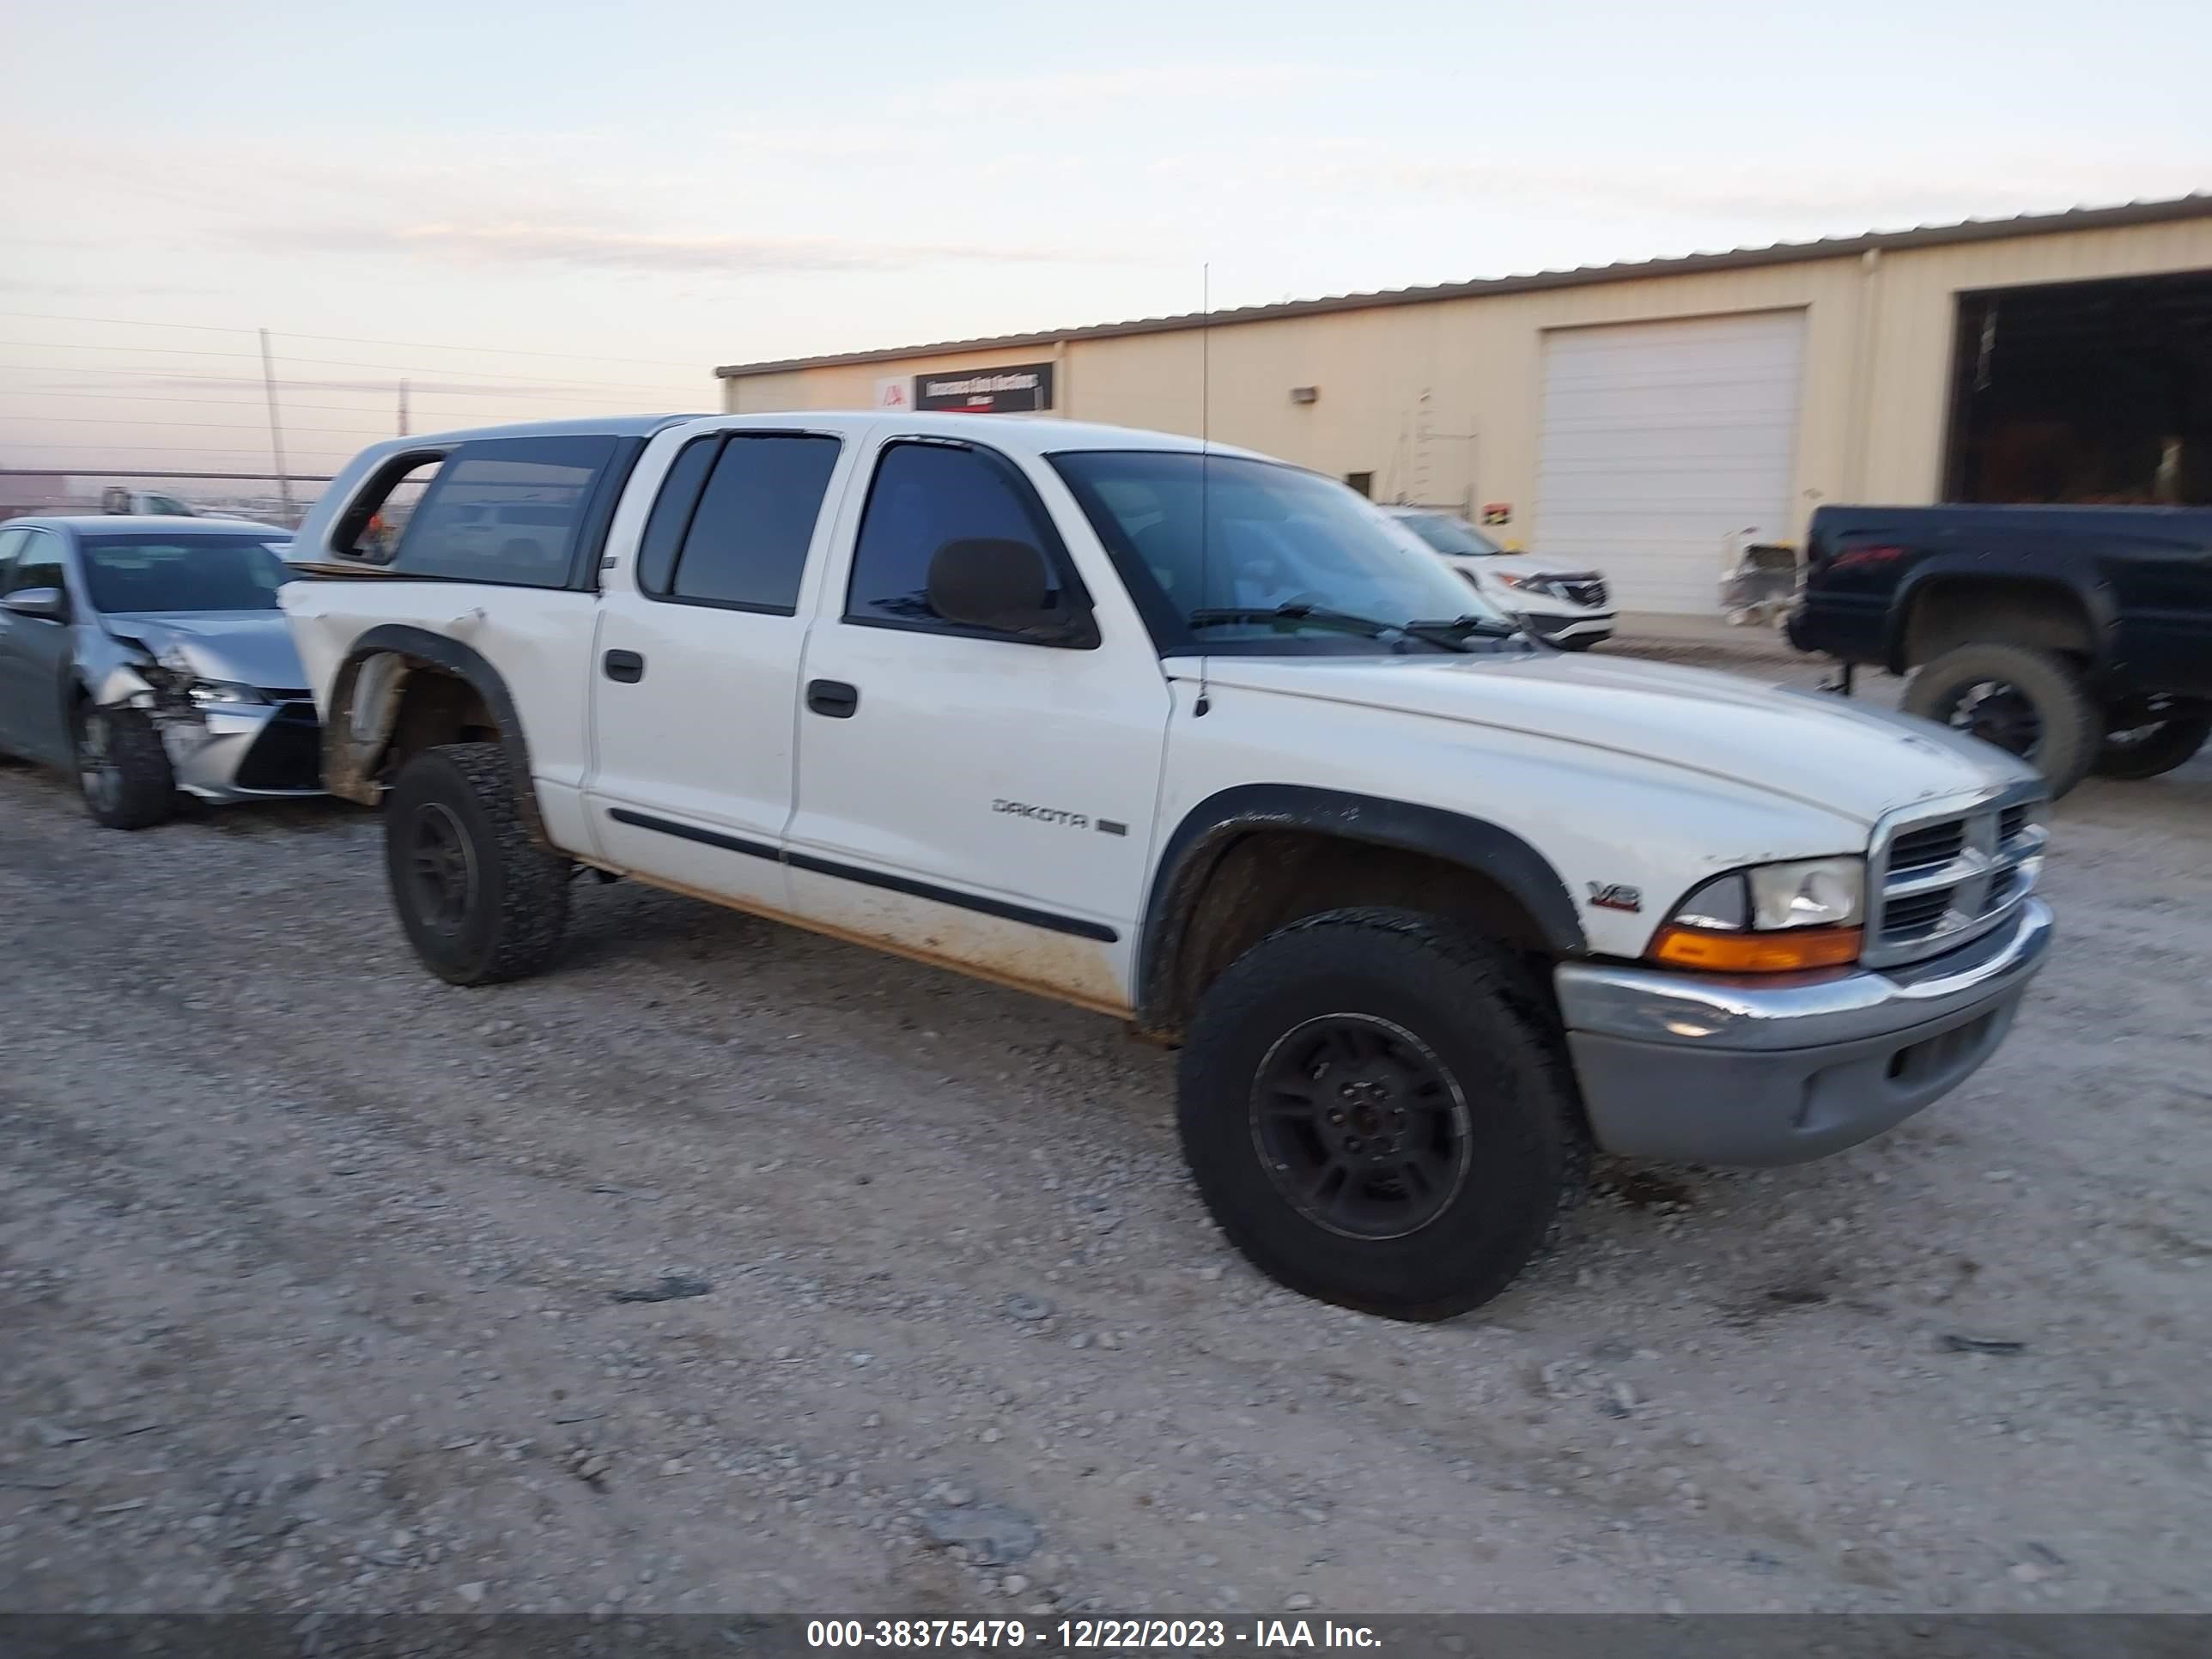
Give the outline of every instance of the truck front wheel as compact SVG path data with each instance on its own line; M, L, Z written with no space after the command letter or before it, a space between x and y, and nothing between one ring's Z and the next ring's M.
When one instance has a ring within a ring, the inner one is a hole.
M2131 781L2149 779L2170 772L2195 757L2212 734L2212 714L2203 704L2159 696L2130 699L2107 712L2106 733L2093 769L2100 775Z
M1423 1322L1448 1318L1487 1302L1508 1286L1549 1238L1564 1203L1581 1189L1589 1146L1562 1060L1505 963L1475 939L1431 918L1401 910L1346 908L1297 922L1262 941L1230 967L1203 998L1181 1059L1181 1139L1203 1201L1231 1241L1267 1276L1305 1295L1388 1317Z
M1900 703L1905 710L1993 743L2028 762L2045 778L2053 798L2067 793L2086 775L2097 757L2103 734L2102 718L2075 670L2063 657L2044 651L2003 643L1974 643L1947 652L1917 669Z
M477 985L521 978L539 971L553 959L565 929L568 904L568 870L565 862L535 842L524 821L505 754L497 743L470 743L431 747L406 761L384 803L387 873L396 910L416 954L432 972L456 985Z

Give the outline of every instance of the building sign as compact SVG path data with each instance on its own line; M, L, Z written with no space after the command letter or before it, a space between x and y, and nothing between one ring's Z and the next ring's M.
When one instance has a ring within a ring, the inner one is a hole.
M1512 509L1510 502L1489 502L1483 505L1481 510L1481 522L1486 526L1502 526L1510 523L1512 516Z
M906 376L878 378L876 383L875 407L883 409L903 410L912 408L911 382Z
M1053 408L1054 363L1042 362L984 368L944 371L917 375L914 381L914 407L922 410L977 413L1017 413L1041 411Z

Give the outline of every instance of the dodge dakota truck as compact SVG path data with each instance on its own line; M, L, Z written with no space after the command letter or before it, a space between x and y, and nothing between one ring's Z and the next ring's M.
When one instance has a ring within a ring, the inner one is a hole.
M2012 756L1941 726L1692 670L1567 655L1532 640L1348 488L1293 466L1189 439L1050 420L878 412L608 419L382 442L343 469L300 531L283 600L324 720L326 787L382 811L388 882L400 925L428 969L459 986L515 979L555 962L576 876L633 878L1085 1006L1178 1047L1180 1136L1200 1196L1231 1241L1265 1273L1301 1291L1400 1319L1449 1317L1499 1293L1545 1243L1595 1149L1658 1158L1764 1165L1818 1157L1877 1133L1952 1090L1997 1048L2047 950L2042 781ZM543 530L520 553L472 533L484 509L527 507Z

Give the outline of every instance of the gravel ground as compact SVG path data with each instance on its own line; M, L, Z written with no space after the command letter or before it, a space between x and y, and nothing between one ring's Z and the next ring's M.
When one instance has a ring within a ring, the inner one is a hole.
M59 779L0 774L0 957L8 963L0 1073L0 1607L16 1611L237 1608L1001 1611L2205 1609L2212 1428L2203 1376L2212 1270L2212 1097L2201 1033L2212 960L2212 762L2152 784L2083 787L2058 810L2048 883L2063 939L2003 1053L1956 1096L1886 1139L1814 1166L1761 1175L1609 1164L1554 1255L1487 1310L1443 1327L1397 1327L1299 1300L1258 1279L1209 1230L1182 1174L1170 1122L1172 1062L1099 1018L628 884L582 887L564 963L533 983L460 992L420 972L388 916L373 817L332 805L210 815L136 836L94 830Z

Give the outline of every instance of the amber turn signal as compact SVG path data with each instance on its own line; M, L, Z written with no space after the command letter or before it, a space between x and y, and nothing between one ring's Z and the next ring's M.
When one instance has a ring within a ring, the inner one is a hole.
M1862 952L1863 930L1858 927L1808 927L1765 933L1712 931L1671 924L1662 929L1649 953L1654 959L1674 966L1704 971L1743 973L1778 973L1843 965L1856 962Z

